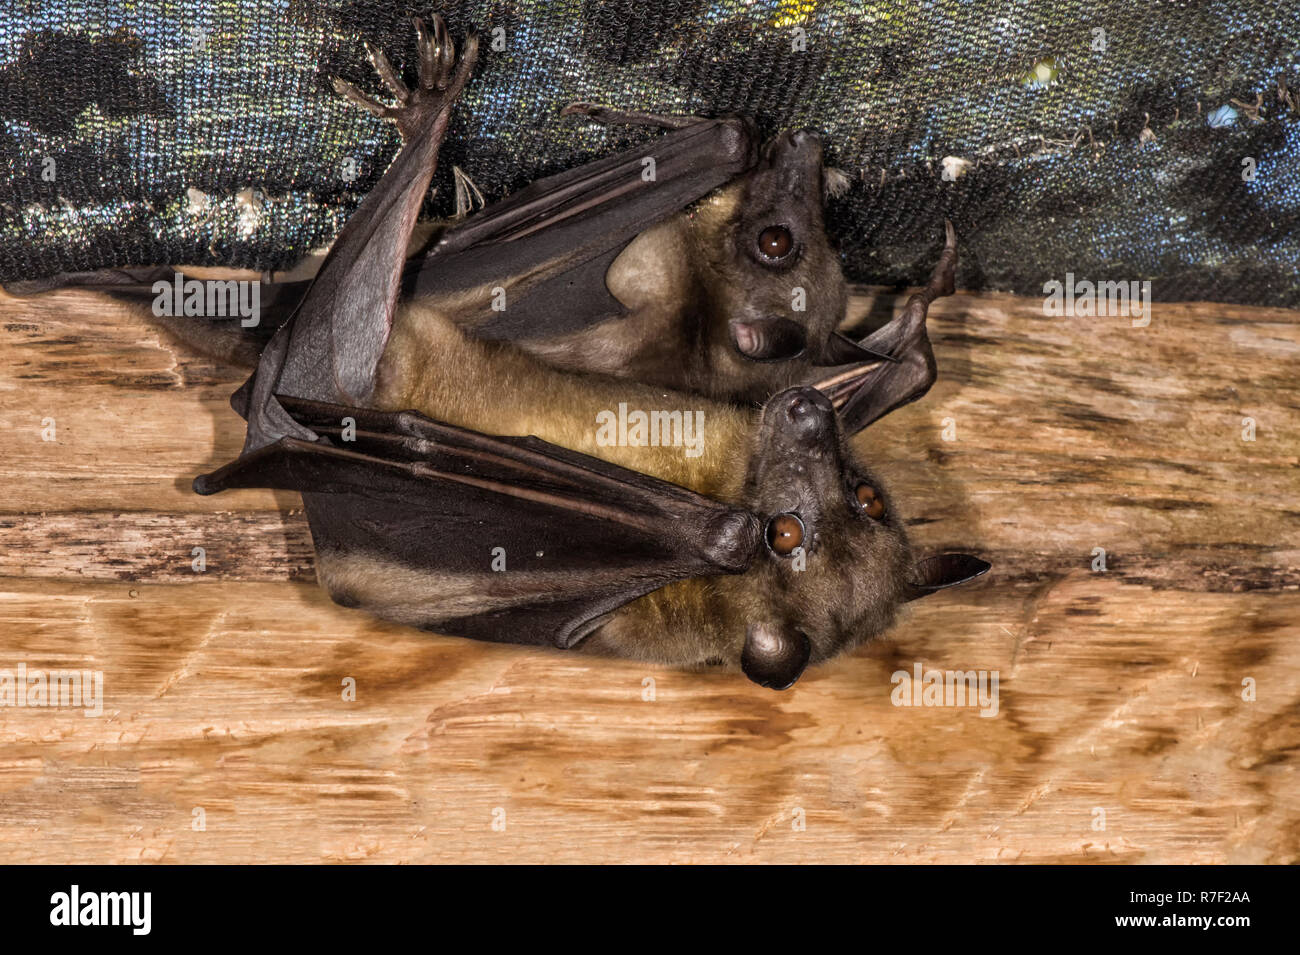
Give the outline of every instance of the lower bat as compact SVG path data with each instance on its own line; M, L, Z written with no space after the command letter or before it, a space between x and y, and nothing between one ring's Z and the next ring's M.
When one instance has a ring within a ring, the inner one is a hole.
M470 337L453 311L436 302L399 303L407 242L433 169L451 106L471 71L476 47L471 36L458 64L440 19L431 35L420 27L419 85L386 111L402 127L406 143L380 184L351 216L293 317L275 334L234 404L249 423L244 453L232 463L195 481L200 494L256 485L302 492L323 584L337 602L429 630L480 639L571 648L671 664L736 666L762 686L791 686L809 664L826 660L886 630L904 602L984 573L986 562L954 553L915 562L895 503L878 476L853 453L831 396L809 386L781 390L756 410L727 401L604 376L562 371L510 343ZM826 390L885 408L907 392L857 365Z

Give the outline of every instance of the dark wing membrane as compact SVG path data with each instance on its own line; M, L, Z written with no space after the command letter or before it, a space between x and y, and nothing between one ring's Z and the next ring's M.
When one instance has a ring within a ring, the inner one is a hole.
M405 250L436 163L442 132L433 128L446 121L437 115L401 149L379 184L366 196L340 232L295 314L291 341L278 382L286 392L364 402L370 397L376 368L388 339L401 281Z
M458 291L503 282L513 277L535 273L522 290L513 292L507 308L472 327L477 336L494 339L532 339L567 333L622 314L623 308L605 286L605 275L613 260L636 235L689 205L753 166L757 142L752 126L740 118L694 120L640 146L537 181L483 211L443 235L426 257L409 262L404 283L405 293L414 297Z
M819 368L808 382L828 396L838 411L846 433L854 434L894 410L923 396L937 379L936 363L926 327L927 310L933 299L953 294L957 256L957 238L951 223L945 223L945 245L928 284L919 292L910 297L902 313L857 344L873 352L892 356L893 362L863 362L830 368Z
M161 280L172 282L176 270L166 266L159 267L119 268L87 272L62 273L39 279L5 283L4 288L7 293L22 297L42 294L51 291L68 288L104 289L128 289L141 294L155 282Z
M379 412L278 396L298 424L326 438L318 443L287 437L248 454L194 483L201 494L239 487L269 487L302 491L322 571L322 579L339 601L438 632L486 640L570 647L597 626L602 616L638 597L683 578L742 572L756 553L759 531L755 517L678 486L531 438L494 437L436 422L417 414Z
M605 287L605 275L614 259L635 236L751 168L756 157L756 134L747 120L728 118L689 121L646 144L537 181L481 211L444 234L427 255L407 260L400 280L406 298L456 292L536 272L503 312L494 312L472 330L479 337L495 339L542 338L577 330L621 314L624 309ZM262 283L259 329L237 331L262 341L289 319L311 291L314 311L342 311L334 327L366 329L367 342L383 343L387 326L375 328L376 302L389 301L392 275L375 263L392 259L422 198L432 157L418 146L404 148L383 181L354 214L357 225L341 234L330 254L359 264L360 268L316 284L309 280ZM126 301L146 306L153 300L152 283L161 278L171 283L176 270L164 267L67 274L5 286L11 294L29 295L64 287L98 288ZM374 345L355 349L357 367L336 368L344 388L362 388L373 368ZM314 353L304 363L311 367L329 367L336 360ZM646 178L646 158L654 159L654 177Z

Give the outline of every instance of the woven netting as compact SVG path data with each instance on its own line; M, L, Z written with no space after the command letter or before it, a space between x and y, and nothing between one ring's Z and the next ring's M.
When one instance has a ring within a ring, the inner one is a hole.
M1072 273L1093 280L1152 280L1154 297L1300 306L1298 215L1300 208L1300 19L1291 5L1274 2L999 2L875 3L714 0L531 0L413 5L383 0L4 0L0 13L0 281L120 265L207 264L277 269L328 243L399 147L395 130L341 101L328 84L335 73L379 94L360 41L373 40L412 76L415 47L408 15L444 12L456 37L475 26L483 38L479 70L456 110L428 215L451 211L451 166L460 166L488 198L650 135L560 118L561 106L576 99L660 112L749 114L767 131L805 126L824 135L829 161L850 175L854 187L833 206L831 221L851 278L880 283L918 283L931 267L946 215L964 240L960 285L1042 295L1043 283Z

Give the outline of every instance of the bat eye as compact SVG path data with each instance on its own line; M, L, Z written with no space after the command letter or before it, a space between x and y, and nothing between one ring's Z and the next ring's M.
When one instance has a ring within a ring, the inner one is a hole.
M866 483L859 483L855 490L855 497L862 510L870 517L877 519L882 517L885 509L883 501L879 497L876 490Z
M758 235L757 246L760 254L765 258L771 260L779 260L785 258L793 248L794 243L793 238L788 229L783 226L769 226Z
M779 556L789 556L794 550L802 545L804 537L804 526L798 516L792 513L785 513L774 516L768 523L766 531L766 540L770 549Z

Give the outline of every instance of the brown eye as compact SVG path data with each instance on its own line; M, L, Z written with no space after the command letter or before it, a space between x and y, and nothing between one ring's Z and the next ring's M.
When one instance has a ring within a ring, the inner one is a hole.
M885 508L883 502L872 487L864 483L859 483L855 490L856 499L863 510L874 519L878 519L883 516Z
M793 239L788 229L782 226L771 226L762 231L758 238L758 251L766 258L775 260L783 258L788 255L793 246Z
M770 549L779 556L789 556L794 550L802 545L804 534L804 527L800 519L791 512L774 516L767 525L766 536L767 543Z

